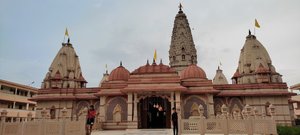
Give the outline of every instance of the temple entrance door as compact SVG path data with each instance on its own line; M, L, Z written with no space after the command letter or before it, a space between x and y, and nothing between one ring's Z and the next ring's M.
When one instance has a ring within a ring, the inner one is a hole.
M140 100L138 104L138 127L142 129L157 128L170 128L171 126L171 118L170 120L171 114L171 104L168 100L168 99L160 97L152 96L153 97L148 97Z

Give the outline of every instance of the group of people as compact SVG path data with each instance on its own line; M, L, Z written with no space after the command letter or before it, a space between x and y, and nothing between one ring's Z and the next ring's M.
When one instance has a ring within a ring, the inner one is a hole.
M166 128L166 112L161 105L155 104L154 103L153 107L151 106L149 110L148 121L150 125L150 128ZM178 135L178 116L175 108L172 108L172 114L171 118L173 127L173 131L174 135Z
M151 104L148 112L148 122L149 128L166 128L166 121L165 123L166 119L166 113L162 106L157 104L154 104L152 107Z
M165 128L166 123L165 117L166 119L166 113L163 108L162 106L155 104L157 105L153 105L153 108L150 109L151 117L149 117L149 119L151 123L152 128ZM92 127L94 124L95 120L96 112L93 105L91 105L88 111L86 125L86 133L87 135L91 135ZM173 127L173 131L174 135L178 135L178 116L175 108L172 108L172 116L171 116Z

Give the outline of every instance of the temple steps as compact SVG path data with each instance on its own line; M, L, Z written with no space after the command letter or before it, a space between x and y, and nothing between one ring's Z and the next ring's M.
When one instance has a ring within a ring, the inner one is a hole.
M125 134L123 135L170 135L172 134L172 130L170 129L135 129L131 130L127 130Z

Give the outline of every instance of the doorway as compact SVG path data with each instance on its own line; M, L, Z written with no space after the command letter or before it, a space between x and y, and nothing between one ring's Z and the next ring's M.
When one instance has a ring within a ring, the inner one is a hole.
M171 104L168 100L168 99L156 96L151 96L153 97L147 97L140 100L138 104L138 127L141 129L163 128L170 128L171 126L171 121L170 116L171 118Z

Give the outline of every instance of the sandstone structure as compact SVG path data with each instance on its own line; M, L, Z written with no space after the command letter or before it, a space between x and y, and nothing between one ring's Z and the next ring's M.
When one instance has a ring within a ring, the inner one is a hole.
M229 84L225 76L220 68L217 69L217 73L213 80L209 79L203 69L197 65L197 52L194 44L190 27L186 16L181 8L175 18L169 53L170 65L166 65L161 61L159 62L155 61L151 62L145 60L145 65L139 66L133 71L129 71L122 63L109 73L106 72L100 82L99 86L91 88L86 88L86 81L81 71L78 57L75 52L73 46L70 42L62 44L62 47L53 61L38 93L39 94L31 99L37 101L37 111L41 110L45 107L48 112L49 118L57 118L61 117L60 110L64 108L68 109L68 117L75 119L80 116L82 111L90 105L94 105L97 110L97 123L101 123L101 129L167 128L171 127L170 117L171 113L171 108L175 107L178 111L179 119L187 119L195 116L199 116L199 106L202 106L203 116L200 117L212 118L221 113L221 107L224 105L228 106L228 113L242 114L244 106L249 105L257 110L262 115L270 115L268 108L270 105L276 108L274 118L277 124L291 125L292 120L289 99L294 94L287 91L287 84L282 81L281 76L276 70L267 51L263 45L257 40L256 36L249 33L246 37L245 43L241 50L240 58L237 64L237 69L232 78L232 84Z

